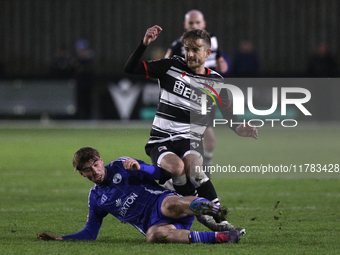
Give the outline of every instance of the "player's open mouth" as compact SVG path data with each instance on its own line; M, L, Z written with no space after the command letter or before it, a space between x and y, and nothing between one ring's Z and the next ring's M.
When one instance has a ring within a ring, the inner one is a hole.
M101 181L102 179L102 175L98 176L94 179L97 181Z

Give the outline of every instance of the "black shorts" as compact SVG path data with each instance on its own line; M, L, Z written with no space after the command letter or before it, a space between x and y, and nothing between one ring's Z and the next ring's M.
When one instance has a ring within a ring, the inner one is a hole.
M146 154L150 156L153 164L160 167L160 163L163 157L168 154L174 154L183 159L187 154L193 153L197 155L202 158L203 152L203 146L202 141L195 141L188 139L184 139L180 140L172 141L162 142L164 143L147 144L145 147ZM167 179L163 178L159 181L162 185L166 180L171 178L170 174Z
M169 141L161 143L147 144L145 147L146 154L150 156L151 159L153 164L159 166L161 161L164 156L171 153L174 154L183 159L186 155L190 153L190 140L188 139L181 139L183 140Z

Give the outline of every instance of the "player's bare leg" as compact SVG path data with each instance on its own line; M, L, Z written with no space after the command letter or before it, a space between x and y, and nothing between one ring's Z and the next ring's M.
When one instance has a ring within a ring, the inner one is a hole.
M191 216L196 215L209 215L219 217L226 217L228 210L225 208L219 206L208 200L204 198L198 198L194 196L180 197L175 195L171 195L173 196L168 196L163 199L161 206L161 210L164 215L168 217L175 218L181 218L187 216L187 215Z
M185 170L185 164L181 158L176 155L172 153L168 153L170 154L167 154L161 159L160 166L167 171L171 173L173 182L173 185L177 193L178 193L184 196L193 195L194 193L194 188L190 181L189 183L187 180L187 176Z
M181 229L176 229L175 225L169 224L158 224L160 225L155 225L150 227L147 232L146 235L146 241L152 243L164 243L168 242L175 243L185 243L189 244L190 243L190 239L189 238L190 232L189 230Z
M162 159L160 163L160 166L167 171L170 172L173 177L178 177L183 175L184 173L185 175L184 168L184 164L181 158L180 158L176 155L172 153L168 153L170 154L166 154Z
M175 218L179 218L184 217L187 215L194 215L194 213L189 207L193 200L197 198L198 197L192 196L183 197L173 196L168 196L163 199L163 201L161 207L161 209L164 215L168 217Z
M149 228L146 234L146 240L151 243L160 242L183 243L199 242L202 243L218 243L239 242L239 232L235 230L219 232L203 232L191 231L184 229L177 229L174 225L165 223L163 224L155 225ZM194 197L195 196L188 197L168 196L163 199L161 207L161 211L165 216L173 218L181 218L189 215L193 215L199 213L222 214L227 213L226 209L221 208L210 201L206 199Z

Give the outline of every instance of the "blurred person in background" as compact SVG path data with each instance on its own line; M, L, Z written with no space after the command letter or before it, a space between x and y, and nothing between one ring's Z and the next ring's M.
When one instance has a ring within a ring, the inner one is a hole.
M74 78L76 65L76 60L70 53L67 49L66 44L65 46L64 44L57 48L57 49L54 57L51 63L50 71L50 75L52 78L61 79L69 79Z
M85 39L78 39L75 44L76 50L76 65L75 76L77 85L76 87L77 115L77 119L91 119L91 111L93 104L93 89L95 81L94 64L94 54L93 50L89 46L89 42Z
M164 56L166 52L166 50L162 47L155 47L154 49L153 47L150 53L150 59L154 60L158 60L164 58Z
M308 65L308 71L307 76L310 77L332 77L336 76L336 62L334 58L330 52L329 49L328 45L325 43L321 43L317 45L316 52L309 58Z
M308 69L307 76L312 77L327 78L336 76L336 63L335 59L330 52L327 43L319 43L316 48L316 52L312 55L310 57L308 61ZM331 92L323 86L316 87L314 92L317 96L319 101L323 102L319 107L319 109L314 116L317 116L318 119L325 121L329 121L331 118L333 110L334 110L330 104Z
M210 33L211 39L211 55L207 58L205 66L210 69L217 71L222 74L228 72L228 65L221 53L218 45L218 41L216 36ZM206 29L206 22L204 16L202 12L198 10L190 10L185 14L184 27L185 31L188 31L196 29ZM176 55L183 57L185 52L184 47L181 41L181 38L176 39L168 49L166 53L165 58L169 58Z
M255 52L253 43L249 40L242 40L239 44L239 49L237 53L235 54L233 64L233 76L238 77L255 77L259 76L259 59L257 53Z

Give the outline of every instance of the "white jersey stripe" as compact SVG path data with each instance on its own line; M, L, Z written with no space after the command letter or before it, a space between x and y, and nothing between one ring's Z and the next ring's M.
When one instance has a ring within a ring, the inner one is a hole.
M190 110L190 98L186 99L182 98L181 97L174 94L170 93L164 89L161 89L161 101L166 102L164 101L170 102L174 105L178 105L177 106L179 109L181 105L182 109Z
M169 131L172 133L173 133L175 129L177 133L189 133L190 131L190 124L188 123L182 123L171 120L169 120L155 116L154 120L153 125L154 126L160 129L160 130Z
M159 99L159 103L156 114L154 118L153 124L148 143L151 144L184 139L192 139L200 141L207 125L207 117L201 115L201 101L202 89L206 89L216 96L214 90L209 88L210 85L213 89L217 83L223 82L222 76L212 70L208 75L201 75L193 73L187 66L183 58L176 56L170 59L165 59L153 62L147 62L148 68L150 72L155 77L159 78L160 92ZM207 112L210 112L213 102L212 98L208 98Z

